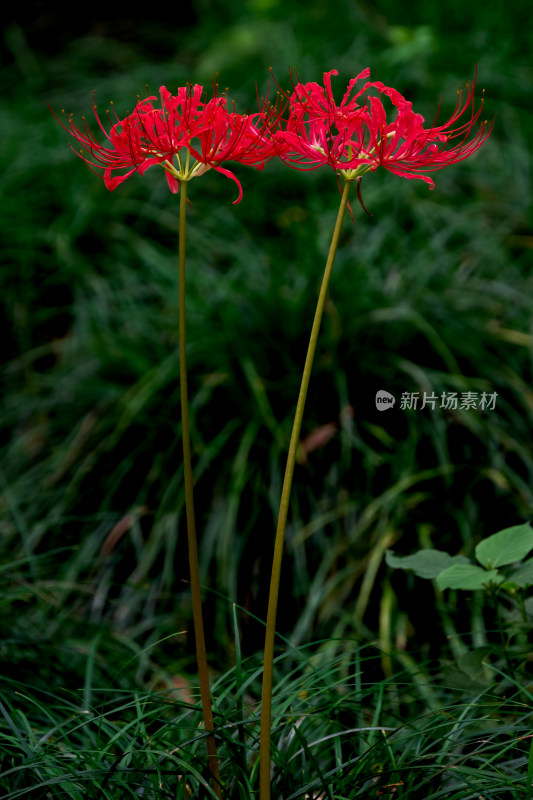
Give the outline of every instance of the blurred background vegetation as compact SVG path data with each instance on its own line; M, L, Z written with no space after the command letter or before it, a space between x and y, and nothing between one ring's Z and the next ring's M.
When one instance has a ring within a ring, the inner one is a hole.
M240 111L256 107L256 90L266 93L271 68L281 87L290 88L289 67L304 81L321 80L324 70L339 70L333 86L340 100L348 79L369 65L373 78L399 89L429 121L448 119L459 91L477 72L488 118L496 118L493 135L474 158L435 174L436 189L379 170L362 183L368 218L354 201L355 222L345 221L308 400L288 530L278 628L295 645L322 636L354 638L436 657L448 647L430 585L386 569L384 551L410 553L424 545L469 555L481 537L530 518L533 501L531 142L533 138L529 6L516 0L503 7L449 0L441 4L331 0L250 0L240 3L198 0L132 16L129 8L75 10L67 16L41 2L13 5L4 21L0 106L1 150L2 455L0 648L7 672L45 685L78 683L96 634L106 640L105 656L95 662L104 676L133 653L137 681L152 681L163 670L176 675L195 671L190 609L181 457L177 337L177 203L158 171L131 178L111 194L69 149L67 138L46 106L92 120L92 91L101 112L112 100L119 115L130 111L139 96L192 82L228 87ZM339 198L334 174L326 169L305 173L272 162L261 172L235 166L244 189L243 203L234 207L235 185L214 171L191 183L188 237L188 338L196 501L211 665L220 673L234 662L232 603L236 603L244 653L261 649L276 516L293 414L316 298ZM400 410L402 392L497 392L493 411ZM451 598L457 631L466 634L480 608ZM384 415L373 401L379 388L394 393L398 403Z

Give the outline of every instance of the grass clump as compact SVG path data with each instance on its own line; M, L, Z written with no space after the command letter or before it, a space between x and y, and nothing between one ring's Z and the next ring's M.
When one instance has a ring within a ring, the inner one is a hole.
M330 642L314 642L311 648L286 648L277 656L272 738L272 794L293 800L310 796L333 798L377 797L385 795L414 798L468 798L480 795L502 799L526 797L531 745L531 696L527 689L498 672L488 688L476 693L448 687L421 666L418 670L423 690L397 661L393 679L379 678L382 653L348 640L331 652ZM108 655L101 640L87 656L84 685L78 689L46 689L14 679L3 680L1 696L0 784L7 798L26 797L212 797L205 765L205 733L199 727L202 717L197 688L190 684L187 698L166 676L166 685L158 691L93 683L96 677L95 659ZM218 678L212 687L220 772L228 797L251 798L257 789L261 665L254 656Z

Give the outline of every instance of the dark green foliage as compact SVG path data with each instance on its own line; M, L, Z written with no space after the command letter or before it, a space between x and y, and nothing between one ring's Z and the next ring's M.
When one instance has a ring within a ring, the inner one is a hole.
M420 669L405 672L397 662L394 679L377 681L379 654L346 640L346 652L336 656L329 642L314 642L311 649L287 649L277 658L277 688L273 711L273 792L289 800L307 796L351 798L383 795L394 788L397 796L413 798L472 798L472 791L503 800L527 796L525 779L530 751L529 692L499 675L491 689L467 693L428 679ZM130 797L211 797L204 765L202 732L197 729L202 715L193 697L184 697L167 674L159 691L123 691L114 683L104 688L96 682L98 661L111 657L106 639L97 639L89 651L83 689L54 691L13 679L4 681L0 697L0 783L6 798L29 797L109 798ZM261 667L255 660L237 661L237 666L213 684L221 774L229 797L251 798L257 788L258 715Z
M102 112L113 99L119 114L133 107L137 95L190 81L229 87L241 110L255 107L255 80L264 94L270 66L282 87L289 88L288 67L295 67L300 80L321 80L323 70L339 69L333 88L340 99L348 78L369 65L374 79L399 88L428 120L448 118L458 91L477 69L488 119L497 116L493 134L475 158L435 174L436 189L377 170L362 183L370 219L353 200L355 224L345 223L310 388L288 531L278 629L296 645L323 635L345 641L331 646L331 674L322 666L320 690L352 673L336 661L359 640L378 640L385 654L373 664L364 703L326 692L324 702L305 717L308 700L297 699L311 650L279 665L281 688L276 700L275 779L282 797L356 797L404 781L393 795L413 798L532 797L526 786L530 699L521 687L486 673L482 635L469 661L470 630L487 631L478 600L452 595L448 607L437 601L429 583L410 574L387 574L383 558L390 547L401 557L429 547L473 558L476 544L492 532L530 519L533 503L530 144L533 134L528 6L518 1L502 11L479 3L434 5L313 0L302 5L259 0L236 4L200 0L167 20L97 19L91 13L71 29L39 6L6 18L2 68L0 177L2 346L1 489L2 614L0 618L5 746L2 788L13 796L93 797L188 797L179 773L204 797L197 707L185 711L146 691L191 672L194 661L190 614L180 443L177 335L177 201L156 169L109 192L67 148L67 138L45 105L91 119L91 90ZM212 171L189 186L187 299L192 438L208 643L223 699L218 705L225 771L235 797L248 798L256 785L253 709L241 739L239 692L235 693L233 601L237 603L243 654L253 660L241 678L256 700L270 564L283 467L316 296L339 199L333 172L301 173L272 163L262 173L237 167L245 197L234 207L235 184ZM400 409L402 392L498 392L495 410ZM438 690L403 649L407 646L447 671ZM372 722L394 730L356 741L348 730ZM376 410L375 395L381 388L395 395L396 405L386 413ZM69 735L55 739L45 767L41 740L59 725ZM84 717L83 685L103 690ZM444 687L481 691L480 706ZM174 741L187 741L187 756L171 754ZM393 678L408 666L405 685L395 690ZM313 450L311 436L323 433L323 443ZM516 646L530 647L523 631ZM144 730L155 738L149 753Z

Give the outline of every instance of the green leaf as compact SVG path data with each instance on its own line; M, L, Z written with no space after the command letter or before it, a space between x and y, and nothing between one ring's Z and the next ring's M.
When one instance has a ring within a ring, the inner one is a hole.
M417 576L424 578L431 579L435 578L447 568L454 564L469 564L468 560L465 556L461 555L452 556L445 552L432 549L423 549L412 555L408 556L396 556L390 551L386 551L386 562L392 569L406 569L413 570Z
M533 530L527 522L525 524L509 527L489 537L478 544L475 551L476 558L480 564L488 568L493 568L513 563L524 558L533 547Z
M533 557L524 562L509 573L506 578L506 582L511 583L523 588L527 586L533 585Z
M442 572L437 578L437 584L441 590L448 589L475 590L485 588L490 582L500 584L505 578L495 570L485 570L475 565L467 564L454 564Z

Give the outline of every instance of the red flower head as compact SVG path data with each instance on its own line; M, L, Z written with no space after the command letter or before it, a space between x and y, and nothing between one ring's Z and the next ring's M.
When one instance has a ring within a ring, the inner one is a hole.
M476 111L474 101L475 82L469 85L466 97L460 93L453 113L448 121L442 125L425 128L423 117L412 110L412 104L394 89L379 82L367 82L352 95L356 82L370 76L370 70L366 69L350 81L340 106L336 105L331 88L331 76L338 74L336 70L324 73L324 88L315 83L297 84L289 98L289 113L274 137L277 143L279 156L288 163L299 169L313 169L327 163L348 180L352 180L381 166L396 174L409 179L419 178L434 188L434 181L425 173L437 170L466 158L476 152L490 134L493 125L483 121L470 139L482 112L484 99ZM396 110L395 118L389 122L380 95L386 95ZM368 94L368 90L377 90L378 96Z
M206 102L203 98L203 86L195 85L180 88L174 97L164 86L160 88L160 106L154 106L155 96L138 101L132 113L121 120L115 113L116 121L107 133L93 102L94 112L98 125L108 141L108 147L100 144L84 119L83 130L79 129L70 116L66 124L60 123L81 145L82 151L74 151L92 168L102 169L105 186L112 191L135 171L142 174L154 164L159 164L165 169L167 181L172 192L177 193L181 181L188 181L212 168L235 181L240 189L236 204L242 199L242 187L235 175L220 164L232 160L261 169L276 153L269 131L267 115L260 111L252 115L242 115L228 111L226 95L216 96Z

